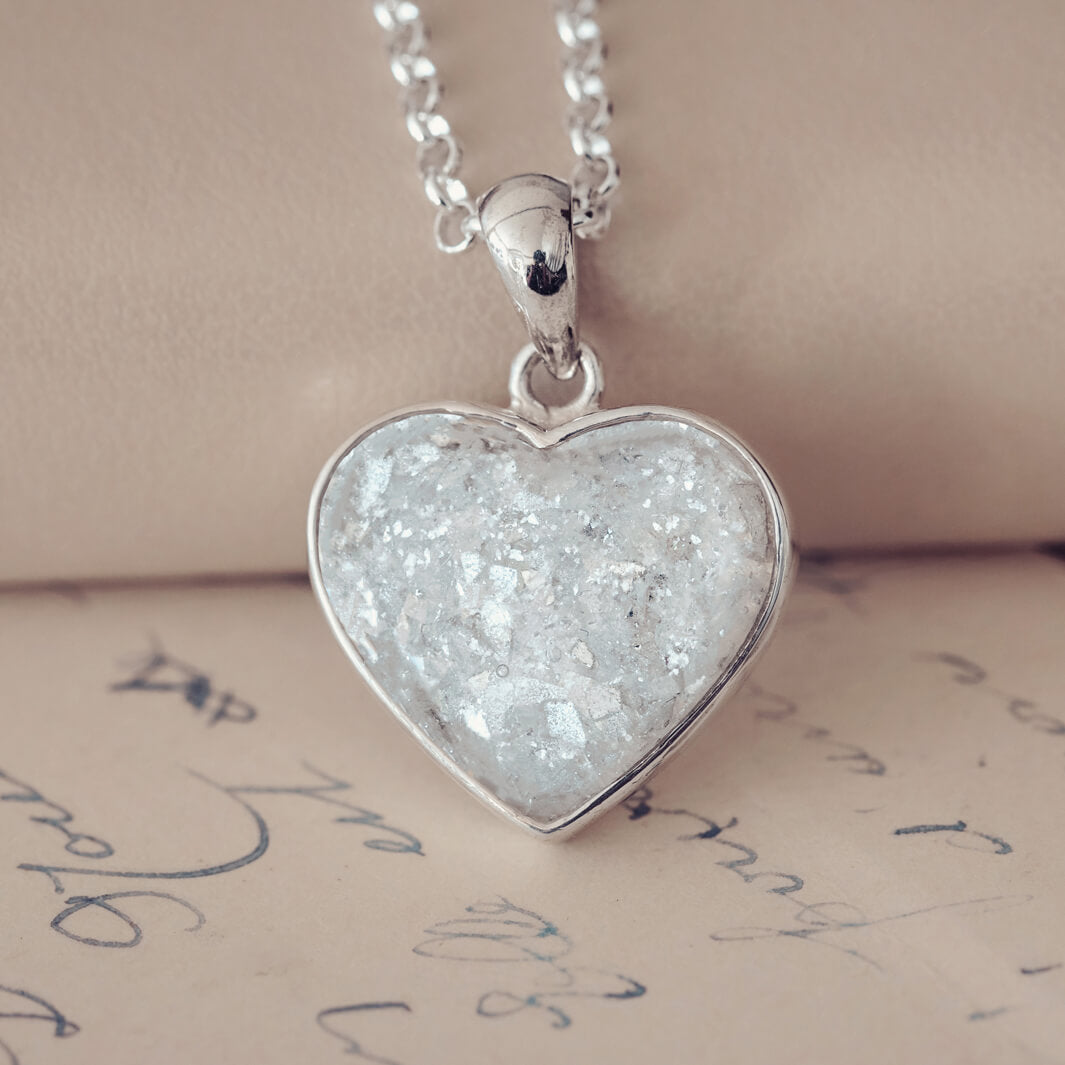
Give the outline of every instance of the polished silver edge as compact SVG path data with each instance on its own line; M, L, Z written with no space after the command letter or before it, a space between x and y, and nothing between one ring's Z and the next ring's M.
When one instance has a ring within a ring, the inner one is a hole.
M740 438L717 422L690 411L655 405L596 410L555 428L540 428L511 411L461 402L444 402L401 408L363 427L340 446L322 468L312 491L307 524L310 582L337 640L372 691L431 757L499 816L539 837L561 840L573 835L623 800L683 746L721 703L736 691L765 647L776 625L795 576L796 553L787 505L762 462ZM635 421L666 420L683 422L734 447L751 465L771 506L771 518L776 539L776 554L772 585L745 643L715 683L677 725L623 775L574 813L550 823L537 823L501 801L439 749L377 682L335 613L325 589L321 571L318 536L321 503L328 484L341 460L367 437L387 425L416 415L450 414L488 422L514 430L535 447L547 450L579 435L611 425Z

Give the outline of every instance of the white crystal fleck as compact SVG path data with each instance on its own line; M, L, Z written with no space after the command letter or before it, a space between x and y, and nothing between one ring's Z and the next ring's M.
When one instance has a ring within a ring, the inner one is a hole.
M467 725L473 733L486 739L491 739L491 734L486 723L483 713L475 707L467 707L464 716Z
M558 741L555 745L555 750L559 756L569 759L575 757L586 744L586 734L581 721L581 716L576 707L571 702L547 703L545 708L548 732Z
M595 664L594 656L586 643L582 640L578 640L571 650L570 655L574 660L588 668L592 668Z
M603 426L550 449L537 449L518 434L492 420L422 412L378 427L339 461L327 486L319 515L319 560L325 594L375 679L418 728L461 767L511 807L543 824L577 811L655 747L703 698L708 688L742 649L772 587L776 552L770 505L748 460L728 442L665 416Z

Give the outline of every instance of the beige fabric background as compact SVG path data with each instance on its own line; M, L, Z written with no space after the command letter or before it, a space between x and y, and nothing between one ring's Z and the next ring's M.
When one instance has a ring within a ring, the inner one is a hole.
M364 4L352 0L2 1L0 22L0 580L302 569L303 511L317 467L358 424L395 406L442 398L503 401L508 360L524 338L483 249L455 259L437 253L376 29ZM603 5L624 190L611 233L598 247L583 244L584 330L604 360L610 404L649 401L689 406L725 421L762 453L789 495L805 546L852 547L1033 540L1065 536L1063 413L1065 409L1065 6L1056 0L918 2L615 0ZM521 170L570 171L548 6L491 0L427 0L450 118L468 148L465 175L474 191Z

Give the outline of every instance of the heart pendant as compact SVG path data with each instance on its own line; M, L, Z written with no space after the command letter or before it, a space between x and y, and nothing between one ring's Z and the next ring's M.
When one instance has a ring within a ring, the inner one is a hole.
M691 413L652 406L588 412L551 429L510 411L449 404L396 412L356 434L327 464L314 491L308 523L313 586L341 644L373 690L431 754L488 805L536 834L565 836L624 797L686 739L739 680L765 642L784 598L793 563L786 510L766 471L748 449L721 426Z
M477 225L532 339L512 364L510 412L454 403L396 412L353 436L324 468L313 493L308 526L311 579L337 639L375 692L430 753L491 808L536 834L564 837L626 796L679 745L738 682L766 641L786 593L793 566L787 512L766 471L748 449L720 425L693 414L658 406L600 411L601 373L596 355L579 340L572 189L554 178L533 174L506 179L478 200ZM533 392L533 371L543 365L560 381L581 378L576 397L563 405L545 406Z

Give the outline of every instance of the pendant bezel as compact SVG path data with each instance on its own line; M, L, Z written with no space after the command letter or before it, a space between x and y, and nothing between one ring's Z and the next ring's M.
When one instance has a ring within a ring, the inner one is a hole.
M560 425L545 427L537 425L511 410L458 401L412 405L393 411L359 429L336 450L319 473L311 496L307 528L310 577L313 590L339 644L371 690L434 760L499 816L538 837L560 840L573 835L623 800L681 748L721 704L735 692L769 641L794 578L797 558L787 506L765 466L743 441L716 421L690 411L657 405L594 409ZM539 822L511 808L438 748L377 681L334 611L323 581L319 543L320 514L324 493L340 462L370 434L394 422L424 414L447 414L500 426L519 434L529 445L548 451L575 437L616 424L638 421L665 420L684 423L733 447L748 462L768 502L776 549L770 590L743 644L726 668L687 713L655 746L620 776L573 813L549 822Z

